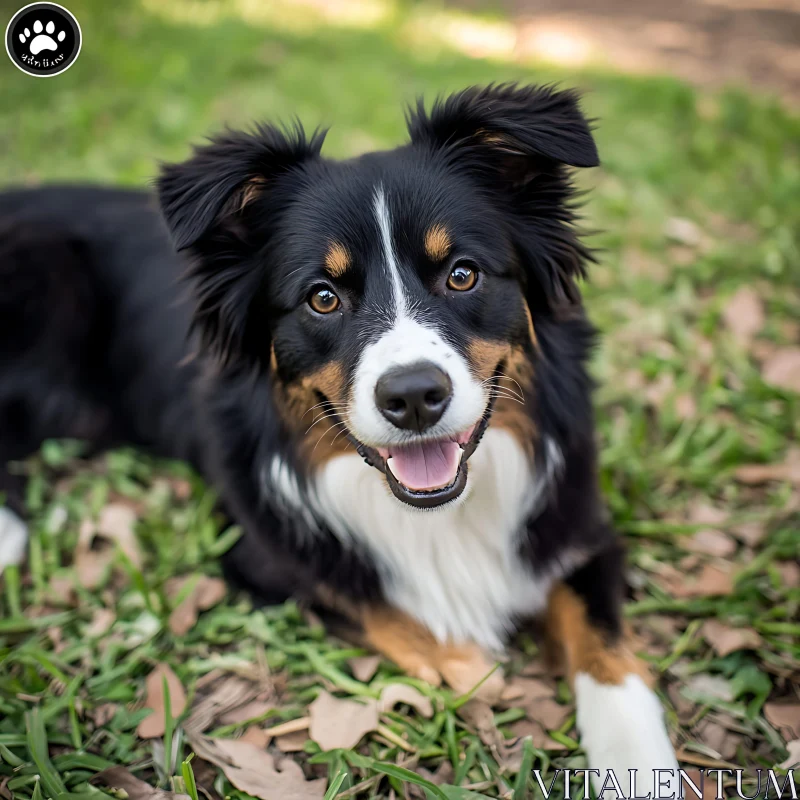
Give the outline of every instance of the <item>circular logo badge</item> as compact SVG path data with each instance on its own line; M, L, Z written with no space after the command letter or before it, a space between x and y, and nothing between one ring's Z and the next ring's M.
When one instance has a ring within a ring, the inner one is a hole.
M65 8L55 3L39 2L25 6L13 16L6 29L5 41L7 53L15 65L24 72L34 77L51 77L62 73L72 65L80 53L82 39L80 27L74 15Z

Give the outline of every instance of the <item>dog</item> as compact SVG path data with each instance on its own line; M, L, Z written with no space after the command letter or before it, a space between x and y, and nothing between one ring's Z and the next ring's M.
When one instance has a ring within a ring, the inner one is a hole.
M260 125L250 132L227 132L197 148L186 162L163 165L154 192L78 186L9 190L0 200L0 465L0 489L8 500L0 515L0 559L19 563L25 548L21 478L6 467L51 437L83 438L99 449L125 442L192 463L219 491L226 509L245 531L225 562L228 575L264 602L307 597L357 625L367 643L412 675L465 692L517 630L537 618L564 665L576 697L578 726L591 768L614 771L623 784L634 769L647 787L655 770L678 770L659 702L623 631L624 557L599 493L588 359L595 337L577 286L593 256L580 239L571 170L599 165L596 144L575 92L548 87L478 86L408 111L409 142L395 149L338 162L321 156L324 132Z

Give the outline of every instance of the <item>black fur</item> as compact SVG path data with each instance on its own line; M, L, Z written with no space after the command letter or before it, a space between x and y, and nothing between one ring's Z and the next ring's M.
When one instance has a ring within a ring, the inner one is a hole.
M220 490L227 509L246 532L227 560L229 573L270 603L305 591L321 580L355 599L381 599L381 580L367 553L343 547L334 535L302 536L302 521L262 488L262 471L276 452L296 470L301 488L307 467L298 454L298 441L276 402L275 385L289 385L334 360L348 370L362 345L381 332L380 316L354 313L323 320L307 312L308 287L323 280L320 268L326 243L345 237L356 262L337 288L346 312L382 304L381 286L367 279L377 259L369 203L376 181L387 187L394 216L405 235L400 255L414 300L425 312L446 320L445 331L456 347L476 331L487 340L525 343L535 379L529 407L541 441L553 441L564 462L555 474L545 508L529 521L521 555L540 571L574 548L597 555L603 577L595 582L579 572L572 584L588 601L591 614L611 631L618 630L618 576L613 565L614 537L606 524L597 486L590 383L584 366L594 339L576 285L590 256L575 230L574 194L567 168L597 166L597 150L574 93L506 85L465 91L436 104L428 113L421 104L409 116L410 144L340 163L321 158L322 134L260 126L251 133L227 133L195 151L187 162L163 167L157 190L165 228L148 193L62 186L0 194L0 414L0 489L19 499L20 488L4 465L33 451L45 437L84 437L100 448L126 441L169 457L188 459ZM441 219L487 278L486 291L454 302L443 292L441 274L420 249L425 228ZM535 321L538 348L527 341L526 303ZM541 469L553 466L541 455Z

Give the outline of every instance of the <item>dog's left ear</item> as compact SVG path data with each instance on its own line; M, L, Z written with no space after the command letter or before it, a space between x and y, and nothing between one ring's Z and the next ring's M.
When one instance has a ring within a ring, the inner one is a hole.
M412 143L445 150L455 158L469 158L472 167L506 183L509 189L524 186L538 175L560 165L579 167L599 166L599 157L588 122L580 110L577 93L569 90L558 91L551 87L520 87L514 84L472 87L437 101L428 113L421 99L407 119Z
M525 294L531 312L573 308L581 303L576 279L585 275L585 263L593 257L580 241L575 223L574 192L567 167L597 167L600 161L589 123L580 110L576 91L558 91L551 87L523 87L507 84L467 89L436 102L428 113L421 100L409 116L408 123L412 144L440 153L452 166L478 179L491 194L495 195L514 222L508 227L523 268Z

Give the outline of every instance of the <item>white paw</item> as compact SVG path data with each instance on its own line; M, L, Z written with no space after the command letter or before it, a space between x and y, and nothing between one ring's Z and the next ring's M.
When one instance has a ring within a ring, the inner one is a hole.
M24 522L13 512L5 507L0 507L0 575L4 570L6 566L18 565L24 560L27 548L28 530Z
M58 47L57 41L51 37L55 30L55 24L50 20L44 28L40 20L36 20L33 24L33 31L36 35L30 42L28 49L32 55L36 55L44 50L56 51ZM24 32L19 34L19 39L23 44L31 37L31 33L29 29L25 28ZM66 35L64 31L59 31L56 38L59 42L63 42Z
M638 675L628 674L621 685L602 685L586 673L578 673L575 680L577 722L590 769L599 770L600 776L592 773L592 782L599 797L617 798L608 770L612 771L625 796L679 797L680 788L677 761L664 724L663 709L658 698ZM631 787L631 770L636 784ZM605 782L606 794L600 794Z

